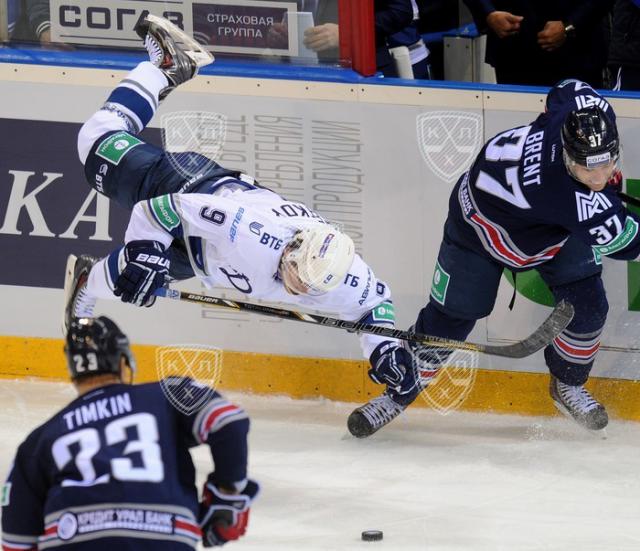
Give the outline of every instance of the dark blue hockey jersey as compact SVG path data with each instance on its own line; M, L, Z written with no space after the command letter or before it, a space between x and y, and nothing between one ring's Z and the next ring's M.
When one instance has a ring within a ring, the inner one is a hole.
M639 218L627 211L614 190L608 186L602 192L595 192L573 179L565 168L562 155L561 129L567 114L573 110L593 105L600 106L614 122L615 115L611 106L587 84L576 80L567 80L552 88L547 98L547 110L529 125L511 129L494 136L481 150L470 170L458 181L450 198L449 219L456 227L464 245L479 252L483 250L502 265L516 271L530 268L552 259L571 235L592 246L595 256L606 255L619 259L636 259L640 254Z
M204 443L210 444L215 466L215 483L242 483L246 478L248 417L241 408L229 402L212 390L189 379L168 378L159 383L136 385L112 384L82 395L30 434L19 447L3 492L2 531L3 551L31 549L90 549L99 551L194 549L201 537L197 521L198 495L195 483L195 470L188 448Z

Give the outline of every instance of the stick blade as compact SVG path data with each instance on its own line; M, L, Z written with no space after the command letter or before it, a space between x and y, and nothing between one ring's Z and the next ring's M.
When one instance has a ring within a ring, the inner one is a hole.
M523 358L531 355L550 344L569 324L572 320L574 315L574 308L572 304L563 300L556 305L553 311L545 321L528 337L511 345L503 346L497 346L487 345L483 347L483 353L513 358Z

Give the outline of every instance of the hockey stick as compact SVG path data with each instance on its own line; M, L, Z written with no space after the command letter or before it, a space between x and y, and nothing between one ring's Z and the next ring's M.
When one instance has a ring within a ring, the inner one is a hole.
M637 207L640 207L640 199L629 195L621 191L617 191L617 194L621 200L627 203Z
M251 303L231 300L200 294L163 288L156 291L156 295L175 300L204 304L233 310L250 312L275 317L319 325L340 328L355 332L367 333L414 342L423 345L444 348L468 350L491 355L513 358L522 358L530 355L551 343L554 338L566 328L573 318L574 310L570 303L563 301L556 305L549 317L528 337L520 341L506 345L490 345L445 339L398 329L357 322L349 321Z

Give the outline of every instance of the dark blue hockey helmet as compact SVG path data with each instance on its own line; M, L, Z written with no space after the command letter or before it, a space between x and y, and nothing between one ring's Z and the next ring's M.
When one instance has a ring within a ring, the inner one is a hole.
M97 318L78 318L73 320L68 330L65 347L69 372L73 381L89 376L99 374L113 374L120 375L121 359L124 355L126 361L133 371L135 370L135 361L131 351L128 338L113 321L106 317L102 316Z
M617 161L620 153L620 143L616 124L609 117L604 110L597 106L591 106L569 112L562 127L562 143L567 160L590 169L596 168Z

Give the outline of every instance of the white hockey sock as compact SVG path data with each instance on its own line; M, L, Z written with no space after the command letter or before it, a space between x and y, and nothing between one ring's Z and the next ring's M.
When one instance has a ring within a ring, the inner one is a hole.
M108 132L117 131L125 131L135 134L141 131L153 116L157 108L159 92L169 84L163 73L149 62L143 62L130 72L112 93L104 106L88 119L79 132L78 141L78 152L80 160L84 164L96 140Z
M141 63L125 77L110 95L105 104L106 110L116 110L130 118L136 132L140 132L151 120L158 107L160 91L168 86L168 81L162 71L148 61Z
M87 284L85 288L87 297L91 297L94 301L98 299L115 300L119 299L113 293L113 283L109 272L108 263L109 257L106 257L97 262L92 268L88 278Z

